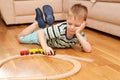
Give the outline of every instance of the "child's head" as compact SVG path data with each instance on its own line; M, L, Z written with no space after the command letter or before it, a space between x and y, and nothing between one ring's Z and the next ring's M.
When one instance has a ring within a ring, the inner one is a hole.
M67 33L71 35L74 35L76 31L77 30L78 30L83 22L86 21L87 15L88 12L87 7L86 7L83 5L80 4L76 4L72 6L68 13L67 18Z
M88 11L86 6L85 6L81 4L74 4L70 9L67 16L67 19L72 19L72 17L75 21L76 19L79 20L81 19L86 20Z

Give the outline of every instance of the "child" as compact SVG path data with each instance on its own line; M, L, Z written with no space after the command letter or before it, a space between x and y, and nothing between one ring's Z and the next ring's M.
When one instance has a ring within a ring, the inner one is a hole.
M56 25L44 28L45 29L36 30L37 27L38 29L38 24L36 20L32 25L31 25L23 30L19 35L19 39L20 43L34 43L41 44L42 49L43 48L45 55L54 55L54 52L52 48L66 48L71 47L77 44L80 44L80 48L81 46L82 48L85 52L91 52L91 47L90 43L86 40L85 35L82 31L85 27L86 25L87 12L88 13L87 9L84 5L78 4L76 4L72 6L67 15L67 19L66 22L64 22L57 24Z

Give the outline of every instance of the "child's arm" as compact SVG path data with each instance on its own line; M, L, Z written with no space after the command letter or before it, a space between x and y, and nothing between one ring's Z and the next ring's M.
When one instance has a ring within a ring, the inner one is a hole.
M86 26L86 22L83 22L80 27L79 30L76 31L76 36L78 39L80 43L83 48L84 51L87 52L91 52L91 46L89 42L83 38L81 34L80 33L85 27Z
M38 39L40 43L42 48L43 48L45 54L48 55L54 55L54 52L52 48L48 46L46 42L46 38L44 32L44 30L42 28L38 33Z

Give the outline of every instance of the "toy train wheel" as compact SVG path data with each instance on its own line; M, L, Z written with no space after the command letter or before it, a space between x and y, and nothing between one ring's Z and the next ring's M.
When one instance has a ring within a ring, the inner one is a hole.
M30 52L30 54L33 54L33 52Z

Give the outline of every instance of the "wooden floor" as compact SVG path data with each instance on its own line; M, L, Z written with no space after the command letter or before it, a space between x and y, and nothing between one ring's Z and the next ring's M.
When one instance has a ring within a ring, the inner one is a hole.
M86 34L88 39L92 46L92 51L93 52L89 53L82 52L75 47L76 48L64 49L53 49L55 50L57 54L65 54L79 57L86 58L90 58L94 60L92 63L83 61L79 61L82 65L82 66L81 70L77 73L73 75L63 79L59 79L62 80L120 80L120 42L118 37L113 36L103 33L93 30L87 28L84 30ZM20 59L12 60L6 63L1 67L0 66L0 80L2 80L1 78L6 77L12 77L35 76L52 75L64 73L68 71L73 68L73 65L70 63L69 62L53 58L43 57L28 57ZM38 48L40 48L40 46L35 44L21 44L17 41L16 37L19 32L29 25L30 24L22 25L6 26L3 21L0 20L0 60L2 60L8 57L16 55L19 55L20 50Z

